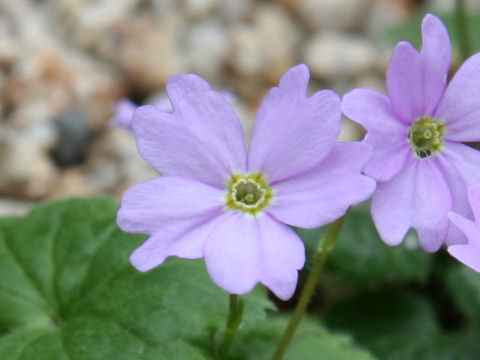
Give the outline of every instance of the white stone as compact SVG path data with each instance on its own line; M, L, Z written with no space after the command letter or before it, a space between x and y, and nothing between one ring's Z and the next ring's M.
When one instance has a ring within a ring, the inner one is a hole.
M258 6L255 12L251 23L242 23L232 28L232 52L230 59L233 69L238 72L240 76L245 76L259 80L263 79L270 83L277 82L280 77L286 70L297 62L297 47L300 37L296 24L288 13L281 6L275 6L271 5Z
M201 17L205 17L212 13L219 1L220 0L181 0L184 10L187 16L196 18Z
M222 74L223 69L229 53L229 48L230 44L228 34L228 30L221 22L213 20L206 21L194 24L188 29L187 36L185 55L188 61L188 67L190 72L196 73L210 80L214 78L219 78Z
M369 6L370 0L300 0L292 2L293 4L299 14L306 24L308 26L313 29L318 29L322 27L327 27L339 29L350 29L358 27Z
M352 77L357 76L376 68L378 64L377 57L378 50L367 40L361 37L352 35L346 35L337 31L330 30L328 31L318 31L305 45L303 52L306 63L310 65L313 75L321 79L333 79L337 77Z

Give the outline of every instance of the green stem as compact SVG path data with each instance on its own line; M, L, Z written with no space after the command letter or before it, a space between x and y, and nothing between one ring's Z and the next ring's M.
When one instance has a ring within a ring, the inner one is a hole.
M455 19L457 30L459 47L461 55L463 61L468 58L471 54L471 45L469 33L468 28L468 22L466 10L465 1L463 0L457 0L456 2L455 15Z
M218 360L224 360L227 358L228 352L234 338L235 334L239 327L242 321L243 313L243 302L238 296L234 294L230 294L229 303L229 312L226 324L223 340L219 351Z
M305 286L291 318L288 326L283 335L271 360L280 360L283 356L289 344L292 339L312 297L326 261L327 257L334 247L337 241L344 219L346 215L333 222L330 226L325 236L321 240L318 245L313 267L310 273Z

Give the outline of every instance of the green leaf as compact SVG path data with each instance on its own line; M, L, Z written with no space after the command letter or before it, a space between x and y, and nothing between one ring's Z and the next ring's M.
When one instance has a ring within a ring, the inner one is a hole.
M456 263L447 268L445 278L446 285L452 299L460 310L470 322L480 325L480 274L461 264Z
M344 360L348 359L363 360L375 360L375 357L365 350L355 345L348 336L331 334L318 324L306 316L302 321L293 339L284 356L284 360ZM289 319L279 316L272 316L266 321L251 326L243 330L238 337L231 352L233 354L230 358L233 360L265 360L270 359L287 325Z
M390 289L386 289L379 292L370 292L362 295L355 299L338 304L331 309L325 317L326 322L331 328L351 333L358 342L372 350L379 358L387 360L408 359L417 359L414 355L426 340L439 334L439 327L433 311L428 302L419 296L405 291Z
M463 329L455 331L445 331L441 328L431 305L426 299L419 295L405 290L385 289L379 292L366 293L355 299L334 306L328 313L325 318L329 327L338 331L345 331L351 334L358 343L370 349L375 355L384 360L403 360L407 359L426 360L447 360L451 359L474 360L480 358L480 344L478 340L478 333L469 329Z
M362 286L371 283L386 283L396 281L415 281L424 282L430 273L432 264L432 257L419 248L416 235L412 232L408 233L402 244L396 247L392 247L385 245L378 235L374 225L367 205L363 204L350 210L346 218L336 246L327 260L327 268L344 281ZM319 240L323 236L324 228L312 230L298 229L299 235L304 239L310 252L314 252Z
M207 274L202 260L184 260L173 258L149 273L139 273L128 262L128 255L145 240L145 236L135 236L121 232L115 225L117 204L108 199L74 200L42 205L25 217L0 219L0 335L0 360L33 359L103 359L159 359L159 353L162 359L209 359L212 340L216 331L223 328L228 310L228 294L213 284ZM265 318L265 309L272 307L263 288L259 287L245 297L245 323Z

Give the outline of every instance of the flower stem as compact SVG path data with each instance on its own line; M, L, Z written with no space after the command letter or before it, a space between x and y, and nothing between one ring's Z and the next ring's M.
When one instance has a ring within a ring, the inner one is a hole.
M229 313L227 319L223 340L219 351L218 360L225 360L227 357L229 349L231 345L236 332L241 324L243 316L243 302L241 298L234 294L230 294L229 303Z
M463 0L457 0L455 10L455 21L457 29L457 35L461 56L463 61L468 58L471 54L471 45L469 33L469 29L465 1Z
M337 241L344 219L346 215L344 215L329 226L327 233L320 241L318 245L313 267L309 275L305 286L291 318L288 326L283 335L271 360L281 360L289 344L292 339L312 297L318 281L321 275L327 257L334 247Z

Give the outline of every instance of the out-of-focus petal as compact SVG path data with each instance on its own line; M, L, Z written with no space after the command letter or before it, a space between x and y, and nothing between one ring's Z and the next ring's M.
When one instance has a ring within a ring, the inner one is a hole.
M128 232L150 234L163 231L166 227L184 222L188 224L197 220L213 217L222 211L224 204L224 192L211 186L187 179L175 177L160 177L137 184L128 189L124 194L121 201L121 207L117 214L117 223L121 229Z
M132 121L134 113L137 107L133 102L127 99L120 99L115 105L114 110L114 114L110 121L111 126L121 127L127 130L132 131Z
M445 89L447 81L447 77L451 64L451 45L447 30L442 21L437 17L428 13L424 18L422 24L422 39L423 43L420 55L423 66L423 79L422 77L424 93L423 106L424 113L428 115L433 114Z
M432 252L438 250L445 238L448 222L446 215L450 208L451 204L449 192L441 173L430 159L416 159L412 157L401 172L390 181L377 183L377 190L373 196L371 207L373 220L382 239L389 245L396 245L400 244L409 228L414 227L418 232L420 245L425 251Z
M215 230L206 241L204 249L204 254L208 273L214 282L223 289L232 294L244 294L252 290L256 283L260 281L260 276L262 272L261 265L261 259L262 253L260 233L258 227L258 219L254 217L249 217L239 212L235 212L221 224Z
M314 169L301 175L279 182L274 186L275 198L272 206L267 209L268 213L278 220L291 225L308 228L318 227L331 222L343 215L350 206L360 203L370 197L375 188L375 182L370 178L361 174L361 170L371 153L370 145L360 142L340 143L335 145L331 153Z
M473 214L469 205L466 189L473 184L480 183L480 152L465 145L447 141L441 151L435 159L442 173L443 177L447 183L452 200L452 205L451 210L467 218L473 219ZM446 242L447 245L466 243L466 239L463 234L455 226L450 225L447 233Z
M480 140L480 60L480 54L475 54L465 61L457 71L448 85L446 90L435 114L436 118L443 120L447 123L446 132L446 139L454 141L458 141L467 142Z
M185 177L197 180L216 187L223 188L231 172L219 157L219 153L207 143L205 139L200 138L188 128L179 123L174 114L162 111L151 105L146 105L138 108L134 115L133 128L136 138L139 151L143 158L152 166L164 175ZM227 148L222 152L228 152Z
M276 221L268 216L263 216L258 219L258 226L260 234L261 244L261 270L260 281L266 286L279 298L283 300L288 300L294 293L297 285L298 275L298 271L304 266L305 260L305 251L304 244L295 232L287 226Z
M339 134L341 113L340 108L340 100L336 94L328 90L322 90L307 98L309 71L306 65L299 65L289 70L281 79L278 87L270 89L260 107L253 132L248 157L248 169L252 172L261 171L269 175L269 182L275 182L306 171L311 169L319 163L331 150Z
M215 153L223 165L232 172L245 172L246 160L246 147L242 125L238 116L233 108L222 94L211 89L208 83L199 76L192 74L178 74L170 77L167 84L167 91L173 106L173 114L176 119L193 133Z

